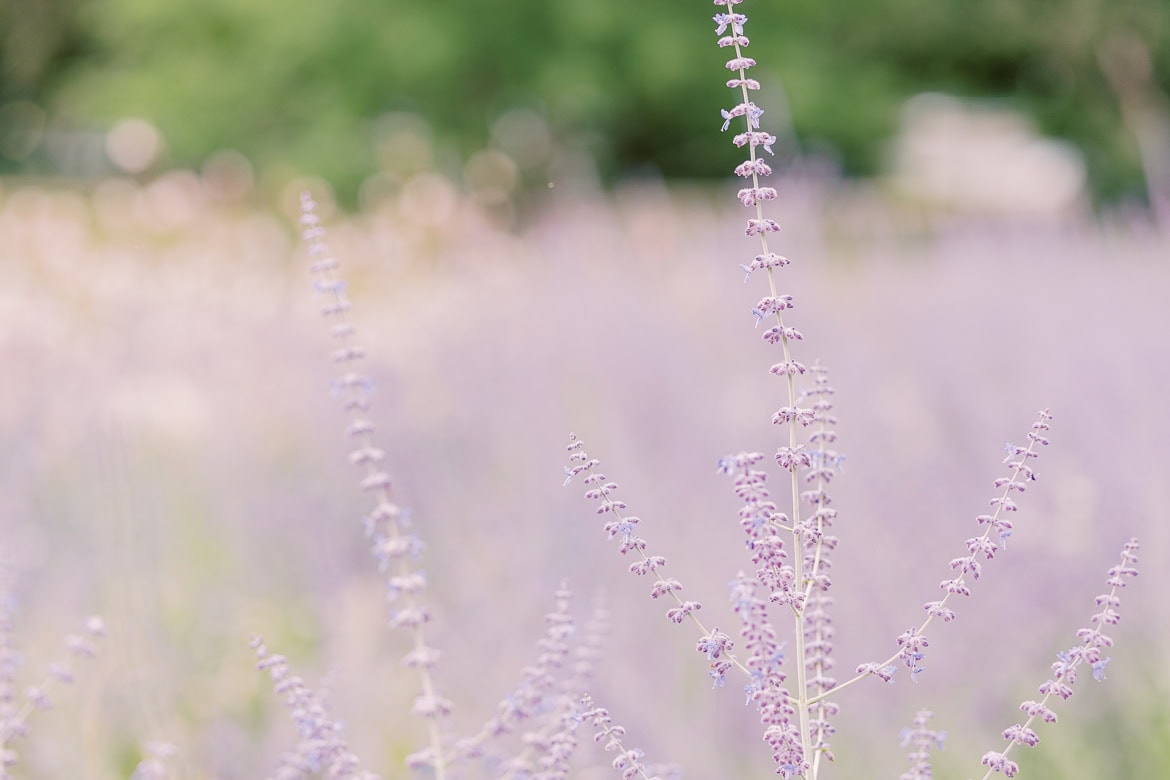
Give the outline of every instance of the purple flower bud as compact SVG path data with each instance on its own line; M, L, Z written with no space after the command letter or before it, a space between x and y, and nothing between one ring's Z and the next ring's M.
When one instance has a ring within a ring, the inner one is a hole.
M740 56L731 59L726 62L726 68L733 71L745 71L756 65L756 61L754 59L747 57Z
M750 78L742 77L728 80L725 85L730 88L745 88L751 90L759 90L761 87L760 83L756 80Z
M764 219L762 220L748 220L748 227L743 231L749 235L758 235L764 233L780 233L780 227L775 220Z
M988 751L982 758L981 763L995 772L1000 772L1010 778L1015 776L1018 772L1018 765L1008 759L1001 753L993 751Z

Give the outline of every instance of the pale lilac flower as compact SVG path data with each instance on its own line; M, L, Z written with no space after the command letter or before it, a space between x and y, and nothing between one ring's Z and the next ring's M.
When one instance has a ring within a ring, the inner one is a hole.
M754 79L743 77L731 79L726 82L726 86L730 88L745 88L749 90L759 90L761 87L760 83Z
M710 664L709 676L713 679L713 687L720 688L725 686L727 672L732 668L732 663L728 658L730 651L734 646L732 640L724 633L715 627L710 633L699 640L696 647L697 651L705 655Z
M748 20L745 15L737 13L719 13L713 17L716 24L716 35L722 35L730 27L735 34L742 35L744 30L744 24Z
M735 174L740 177L749 178L755 176L769 176L772 172L772 168L762 159L746 160L735 168Z
M757 64L754 59L746 57L738 56L727 61L726 65L727 69L735 71L737 70L741 72L751 68Z
M775 135L760 131L748 131L750 132L739 133L733 137L733 143L738 147L749 145L753 148L762 147L770 154L774 154L771 147L776 143L777 139Z
M781 229L778 223L770 219L765 218L763 219L748 219L745 231L746 235L750 236L773 232L779 232Z
M523 750L503 764L504 778L529 776L534 780L567 780L570 774L569 760L577 745L575 731L579 724L579 701L591 682L594 664L601 654L601 649L608 626L608 613L600 601L596 598L591 618L585 624L583 638L574 646L571 673L562 677L555 703L543 714L543 719L526 730L522 737Z
M770 187L752 187L739 190L738 196L743 205L748 206L774 199L778 196L775 189Z
M981 759L981 764L989 767L989 772L998 772L1003 774L1010 778L1015 776L1019 770L1018 765L1014 762L1009 760L1004 753L993 751L987 751Z

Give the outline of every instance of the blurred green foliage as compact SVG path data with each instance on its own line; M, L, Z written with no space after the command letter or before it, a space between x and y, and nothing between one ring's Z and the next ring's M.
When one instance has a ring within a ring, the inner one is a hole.
M350 197L364 177L378 169L378 117L390 112L412 111L429 121L440 155L455 161L488 144L491 123L510 107L531 107L546 119L556 142L588 149L608 176L650 167L673 177L724 177L736 152L710 143L728 95L720 76L725 53L714 46L711 3L651 0L625 4L616 0L444 0L430 3L354 0L294 4L265 0L1 0L0 104L20 98L51 108L50 115L72 128L100 130L124 115L148 118L163 130L172 164L197 166L215 149L238 148L264 172L319 172ZM874 173L905 98L925 90L997 99L1030 113L1044 133L1072 140L1084 152L1096 194L1109 198L1142 190L1137 151L1098 59L1103 44L1121 34L1150 51L1153 61L1150 85L1164 94L1170 84L1170 2L1162 0L757 0L745 7L773 132L784 131L786 111L800 144L833 154L850 174ZM38 164L36 155L8 156L7 169Z

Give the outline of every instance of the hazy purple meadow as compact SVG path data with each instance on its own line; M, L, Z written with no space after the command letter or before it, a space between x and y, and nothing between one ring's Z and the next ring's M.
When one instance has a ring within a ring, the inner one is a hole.
M265 776L296 736L247 643L258 632L312 681L332 673L331 701L355 752L382 777L407 777L401 759L424 740L408 709L417 681L398 667L402 637L386 630L381 581L360 532L367 504L346 461L343 415L330 391L329 343L294 229L295 213L257 213L203 198L198 180L174 174L149 189L109 182L91 196L6 182L0 192L0 543L15 571L22 682L37 678L65 635L95 611L109 626L102 655L32 723L17 777L126 778L145 739L174 743L173 777L226 779ZM607 195L554 189L509 231L446 189L425 201L388 200L356 217L324 212L376 383L373 413L399 496L428 545L424 559L446 694L456 701L455 732L474 731L530 660L558 582L567 580L582 618L600 588L613 618L594 693L654 761L680 764L688 778L769 777L774 769L737 684L713 691L691 627L670 625L607 541L580 484L562 487L568 433L584 438L690 594L703 600L706 623L733 628L726 583L748 567L729 479L715 473L717 457L739 450L775 451L780 432L768 423L782 389L749 311L763 292L738 269L753 253L732 194L643 183ZM1027 223L931 217L814 176L780 183L778 249L793 260L780 282L795 297L800 359L830 367L845 470L833 486L841 543L834 566L840 668L889 656L897 635L916 620L986 507L1008 441L1022 441L1039 408L1051 407L1056 419L1006 552L991 562L953 624L935 629L921 681L866 682L842 693L835 777L896 777L903 767L897 732L925 705L950 735L937 776L969 777L1093 609L1105 573L1130 535L1143 541L1142 576L1126 591L1107 683L1082 682L1038 749L1049 777L1098 778L1116 753L1144 751L1166 771L1170 478L1170 238L1137 216ZM607 758L582 735L580 778L612 777Z

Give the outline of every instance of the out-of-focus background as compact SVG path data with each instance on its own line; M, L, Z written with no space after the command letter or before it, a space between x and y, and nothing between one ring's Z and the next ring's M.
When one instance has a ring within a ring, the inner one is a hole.
M330 391L329 343L294 230L296 193L313 190L343 266L376 389L374 413L399 493L424 539L443 690L457 702L454 732L474 731L530 661L557 583L568 580L582 616L602 589L613 618L595 693L653 760L681 765L685 777L770 776L768 754L737 687L713 692L689 629L672 626L606 540L580 485L561 487L568 432L586 440L711 624L733 628L726 585L747 561L719 455L779 445L769 419L783 396L749 311L767 287L738 269L753 256L729 172L740 156L720 130L719 108L732 106L707 4L608 2L440 4L4 0L0 17L0 550L16 579L11 595L18 687L35 683L89 612L108 622L104 652L18 742L18 777L127 778L149 739L173 743L172 777L241 778L267 775L296 734L246 644L258 632L311 682L331 674L332 704L356 752L383 777L407 777L401 761L423 738L408 710L416 682L398 667L404 639L386 630L381 584L360 532L366 504L346 463L343 415ZM794 260L779 282L796 300L799 359L831 368L845 465L833 488L842 539L835 568L840 674L893 653L893 638L916 621L991 497L1006 441L1021 441L1041 406L1057 416L1007 551L989 564L955 623L935 630L922 679L843 691L835 777L897 776L903 769L898 730L926 705L949 735L938 776L971 776L1091 613L1107 570L1131 534L1143 540L1142 576L1125 592L1106 683L1085 679L1022 762L1029 777L1162 777L1170 774L1167 579L1170 346L1168 239L1170 10L1165 3L752 2L746 5L766 128L776 134L778 249ZM580 777L607 777L609 758L583 746Z
M370 205L428 165L462 179L490 201L536 185L584 158L608 181L651 173L673 178L721 179L736 155L732 148L711 149L710 124L727 97L718 72L725 57L703 28L704 10L684 9L671 0L542 3L518 0L484 9L477 0L416 4L353 0L291 7L276 1L4 0L0 13L0 172L29 176L64 176L83 181L114 174L146 177L172 166L201 171L231 193L252 184L271 194L299 174L323 175L348 205ZM1170 9L1163 0L1083 0L1055 3L994 0L976 6L956 0L825 0L818 2L764 2L751 9L751 34L770 130L778 136L781 163L812 152L848 176L875 177L903 196L1011 211L1167 197L1170 168L1166 90L1170 82Z

